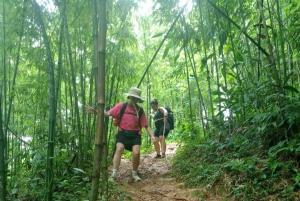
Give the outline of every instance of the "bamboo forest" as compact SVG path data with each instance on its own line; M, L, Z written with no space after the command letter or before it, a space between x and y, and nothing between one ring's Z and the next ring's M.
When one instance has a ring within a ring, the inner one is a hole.
M300 26L300 0L294 0L0 0L0 7L0 155L0 201L121 201L125 200L142 201L198 201L202 200L215 201L300 200ZM128 128L132 120L139 130L131 131L139 142L130 141ZM129 141L129 150L121 138ZM133 108L134 114L123 113ZM174 120L174 130L172 126L170 114ZM154 119L161 114L161 120ZM157 126L160 120L162 127Z

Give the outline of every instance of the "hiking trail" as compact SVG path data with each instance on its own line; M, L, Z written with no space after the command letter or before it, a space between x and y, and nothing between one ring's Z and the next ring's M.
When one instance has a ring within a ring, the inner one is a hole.
M136 182L132 179L131 174L132 166L131 159L122 158L118 173L115 179L116 184L128 195L130 195L133 201L200 201L198 200L215 201L222 200L222 198L215 195L211 192L205 188L196 188L192 189L184 188L184 183L182 182L180 183L175 181L175 178L172 178L171 174L172 170L172 159L175 154L178 147L176 143L170 143L167 145L166 158L160 159L155 159L156 152L149 154L142 154L141 157L138 173L142 181Z

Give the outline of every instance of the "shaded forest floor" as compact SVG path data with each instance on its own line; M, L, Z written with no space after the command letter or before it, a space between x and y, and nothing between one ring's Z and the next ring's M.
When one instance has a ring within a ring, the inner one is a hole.
M138 182L134 182L131 176L132 164L130 159L122 159L117 177L115 181L118 187L119 186L128 196L129 194L133 201L176 201L183 200L181 201L216 200L222 200L222 197L216 196L211 192L205 188L190 189L184 188L184 182L178 182L171 176L172 170L172 159L176 152L178 148L176 143L169 143L166 154L166 158L162 159L153 159L156 153L146 154L141 154L141 160L138 173L142 180L143 181Z

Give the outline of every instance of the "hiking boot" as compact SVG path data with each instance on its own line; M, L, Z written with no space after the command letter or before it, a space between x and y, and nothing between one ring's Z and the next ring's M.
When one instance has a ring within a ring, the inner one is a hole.
M160 159L162 156L159 154L158 154L154 157L156 159Z
M132 178L136 181L134 182L141 181L141 178L137 175L132 175Z
M164 158L167 156L163 153L161 157Z

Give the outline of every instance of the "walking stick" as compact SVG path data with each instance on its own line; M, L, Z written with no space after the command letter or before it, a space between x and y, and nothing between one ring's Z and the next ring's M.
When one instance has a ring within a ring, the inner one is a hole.
M163 134L162 145L162 149L161 147L162 151L164 147L165 135L165 127L166 123L164 121L164 127ZM166 150L165 151L166 153ZM165 153L164 152L164 154L165 154Z

